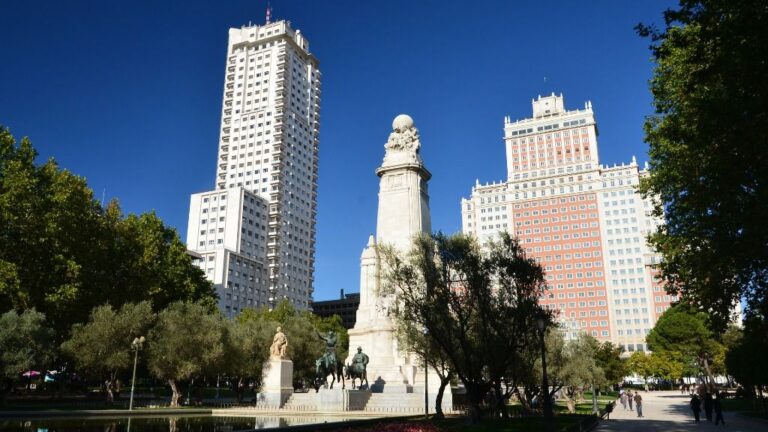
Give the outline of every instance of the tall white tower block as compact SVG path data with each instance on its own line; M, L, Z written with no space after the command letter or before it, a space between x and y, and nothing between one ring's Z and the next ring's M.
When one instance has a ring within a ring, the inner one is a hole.
M229 29L215 186L215 192L243 189L249 201L255 197L261 204L258 221L250 211L227 220L231 234L223 243L213 237L216 246L231 251L244 247L255 249L248 258L258 262L259 274L253 277L249 261L247 284L208 276L216 285L220 299L232 299L233 304L222 302L222 309L229 316L234 316L245 307L273 306L282 299L289 299L299 310L308 308L312 298L314 266L320 108L320 73L317 59L309 50L309 42L299 30L294 30L288 21L283 20L259 26L247 26ZM216 259L212 274L232 278L244 272L235 260ZM194 253L201 253L200 241L207 247L212 236L208 227L195 227L188 239L188 246ZM190 225L201 219L214 220L190 210ZM249 296L249 289L258 290L259 295ZM258 286L251 286L252 278L258 278ZM197 235L208 236L199 241ZM250 238L257 231L258 238Z

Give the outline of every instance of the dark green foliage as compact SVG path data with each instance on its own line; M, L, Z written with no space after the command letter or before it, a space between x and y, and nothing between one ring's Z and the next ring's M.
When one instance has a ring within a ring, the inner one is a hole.
M338 338L336 353L337 359L343 361L347 358L349 339L348 334L338 316L323 318L306 311L297 311L288 300L283 300L271 311L265 307L261 309L245 309L236 319L241 322L269 323L270 341L275 332L276 327L280 325L288 340L288 355L294 363L294 381L297 385L302 382L309 383L314 379L315 371L315 360L321 356L325 349L325 343L317 336L318 331L324 335L330 330L334 331Z
M658 199L654 213L665 218L665 223L650 239L665 258L659 267L670 293L681 293L683 301L701 306L711 314L712 324L719 330L725 329L734 305L744 297L749 312L768 319L768 168L768 11L768 3L763 0L681 0L679 9L664 12L666 27L660 31L640 25L640 34L652 37L653 57L657 65L651 84L656 114L648 119L645 126L652 172L641 184L643 194Z
M198 268L193 265L184 245L174 230L168 227L153 213L123 216L115 200L103 209L85 180L58 166L52 159L41 165L36 165L37 154L27 138L17 143L6 128L0 127L0 311L12 309L21 311L33 308L44 313L61 342L65 339L72 324L86 322L93 308L107 303L117 307L127 302L150 301L156 311L177 300L203 301L211 307L215 305L214 289Z
M171 406L177 406L180 397L179 382L210 374L216 374L216 368L225 357L226 325L224 319L218 311L212 313L207 305L187 302L174 302L158 314L156 323L147 336L147 360L151 374L168 382L172 391Z
M9 311L0 316L0 389L2 393L3 403L6 394L17 380L22 379L22 374L30 370L34 370L45 373L52 361L54 352L52 342L53 332L46 323L44 314L31 309L19 314L14 311Z
M542 312L537 301L546 288L543 270L533 259L527 257L518 242L504 232L498 242L490 243L487 255L483 253L472 237L461 235L447 236L440 234L418 237L407 257L401 257L395 249L380 247L384 270L383 295L392 295L396 300L394 313L411 320L415 328L426 329L429 336L447 359L456 376L465 384L474 419L480 415L480 404L490 389L494 387L497 398L494 405L503 409L504 398L509 396L513 390L509 379L518 359L517 353L526 343L525 336L533 331L537 314Z
M625 360L621 358L622 348L618 345L606 341L606 342L599 343L595 351L595 359L598 365L604 372L606 380L611 384L620 383L628 374L628 368Z
M725 362L728 372L735 380L741 384L748 394L753 395L753 389L768 386L768 368L762 366L763 359L768 358L768 326L764 321L745 326L743 334L733 340L725 357Z
M722 366L714 361L719 358L724 348L718 341L708 326L708 315L687 305L679 304L667 310L658 320L646 339L650 350L665 355L679 363L689 372L700 370L712 379L714 373L722 372Z
M62 348L63 353L75 360L75 366L80 373L105 383L107 397L111 402L116 381L122 374L123 382L128 382L130 370L134 359L134 353L131 349L131 342L137 337L146 336L155 319L150 304L146 301L138 304L126 303L118 311L108 305L100 306L93 309L89 321L85 324L74 324L71 338L63 343Z
M263 367L269 356L269 350L277 323L264 320L242 319L240 320L230 320L226 321L224 356L217 367L217 372L233 378L236 382L235 387L238 402L242 402L249 383L253 383L256 389L260 388L262 381Z

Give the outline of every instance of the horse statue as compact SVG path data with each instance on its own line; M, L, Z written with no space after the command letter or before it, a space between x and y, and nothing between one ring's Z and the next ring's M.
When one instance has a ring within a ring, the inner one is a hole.
M347 364L345 368L345 379L352 379L352 389L355 389L355 379L360 379L360 388L362 388L364 381L366 386L369 385L367 378L367 365L369 362L369 357L362 352L362 348L358 347L355 355L352 360L352 364Z
M345 379L348 379L352 381L352 389L363 388L364 382L366 386L368 385L367 374L365 370L361 370L353 364L347 364L345 367ZM355 387L355 380L360 379L359 386Z
M342 389L345 389L345 384L343 372L343 365L341 361L336 361L335 368L333 364L329 368L322 358L316 360L316 371L314 385L316 392L319 392L320 386L326 387L328 386L327 379L328 375L333 376L329 388L333 389L333 384L338 381L342 382Z

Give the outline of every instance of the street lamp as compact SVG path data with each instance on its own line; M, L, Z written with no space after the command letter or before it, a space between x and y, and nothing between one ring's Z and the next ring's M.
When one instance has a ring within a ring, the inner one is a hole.
M427 361L429 343L428 336L428 331L425 327L424 332L425 341L424 362L424 371L425 375L424 388L425 420L429 420L429 410L428 387L428 359Z
M131 344L131 348L134 352L134 361L132 378L130 399L129 404L129 411L131 411L133 406L133 402L135 385L136 371L137 366L138 352L143 348L143 344L145 341L145 336L135 337Z
M546 357L545 334L549 318L547 314L542 311L536 316L536 322L540 338L542 364L543 378L542 388L544 397L543 406L543 411L545 431L549 432L552 431L552 421L553 415L552 402L550 396L548 378L546 366Z

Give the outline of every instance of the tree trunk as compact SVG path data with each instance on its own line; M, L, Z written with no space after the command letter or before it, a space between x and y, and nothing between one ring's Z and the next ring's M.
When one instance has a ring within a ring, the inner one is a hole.
M506 407L505 401L507 396L506 392L502 392L501 387L501 383L497 383L494 387L494 395L495 413L496 417L506 418L508 417Z
M244 377L239 377L236 391L237 399L238 403L242 403L244 396L245 386Z
M107 401L111 404L113 403L115 398L114 395L114 379L115 381L114 374L109 376L108 376L104 384L107 398Z
M2 387L0 390L0 407L4 407L7 402L7 398L13 389L13 381L8 378L2 380Z
M481 416L481 403L483 402L486 392L482 387L474 384L468 385L465 381L465 386L467 390L467 397L469 406L468 408L470 420L471 423L476 424L480 422Z
M531 404L532 396L532 392L529 397L528 387L526 385L523 389L523 394L520 393L520 389L518 387L514 387L513 391L515 394L518 400L521 405L523 413L530 413L532 410Z
M708 361L706 357L703 357L702 360L703 367L706 374L707 380L708 378L708 383L707 387L711 393L714 391L714 377L711 371Z
M440 387L439 387L435 402L435 414L434 418L439 419L444 419L444 414L442 408L442 402L445 390L445 389L450 383L450 379L446 377L446 378L441 377Z
M178 407L178 402L181 396L178 386L175 380L173 379L168 379L168 382L171 388L172 392L170 407Z

